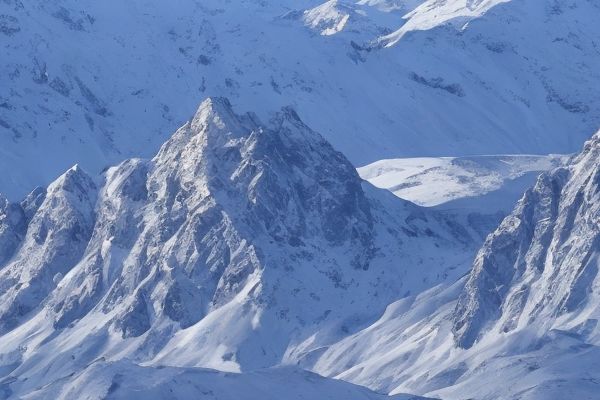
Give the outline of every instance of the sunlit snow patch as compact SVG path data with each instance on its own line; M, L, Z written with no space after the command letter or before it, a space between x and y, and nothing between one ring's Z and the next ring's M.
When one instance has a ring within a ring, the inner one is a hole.
M551 169L559 165L565 160L567 156L555 155L542 156L534 155L496 155L488 156L421 158L412 158L381 160L358 169L360 176L377 187L389 190L399 197L423 206L431 206L462 207L465 202L459 203L462 198L469 201L468 207L489 207L501 209L510 208L540 172ZM482 199L486 196L484 200L474 204L477 199Z

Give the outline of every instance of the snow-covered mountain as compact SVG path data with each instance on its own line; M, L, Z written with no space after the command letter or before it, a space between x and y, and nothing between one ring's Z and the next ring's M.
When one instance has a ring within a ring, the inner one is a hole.
M4 0L0 4L0 169L12 172L0 175L0 190L13 201L21 197L34 185L47 185L54 177L77 162L92 173L130 157L150 157L166 139L194 111L198 97L227 96L237 107L254 110L266 121L283 106L292 105L307 124L316 129L357 166L385 158L519 153L538 154L574 152L600 123L600 98L594 88L600 68L600 54L594 39L600 33L597 22L600 11L596 2L586 0L554 1L378 0L342 1L177 0L168 2L67 0L40 1Z
M445 399L595 399L598 392L600 339L598 324L600 247L600 132L585 144L584 150L566 165L540 177L534 187L527 191L514 210L488 238L476 257L470 274L451 285L442 285L391 304L379 320L366 328L347 337L323 351L319 359L305 364L321 374L355 382L381 391L418 393Z
M479 253L455 312L453 330L458 344L462 347L469 347L490 328L494 331L509 332L525 328L532 331L534 327L543 335L548 329L575 330L583 342L594 335L597 314L600 303L596 292L598 271L600 262L600 133L586 144L584 152L574 160L570 168L560 168L549 174L542 175L533 189L527 192L514 211L486 241Z
M0 363L0 391L7 397L35 396L40 387L60 387L96 362L119 364L123 359L144 367L202 367L235 372L243 372L318 358L323 348L375 321L390 302L463 275L483 238L481 219L424 209L363 182L350 162L307 126L287 107L265 125L253 114L236 115L227 99L211 98L203 102L192 120L179 129L151 160L131 159L105 171L100 179L88 176L79 165L71 168L46 189L36 189L20 203L3 201L0 210ZM98 366L103 374L110 375L110 365ZM176 369L171 374L197 374ZM90 379L86 371L81 382Z
M449 25L462 30L472 20L482 17L490 10L496 6L514 0L427 0L413 3L413 10L404 17L408 21L401 28L390 34L384 36L378 39L386 46L392 46L397 43L407 34L411 32L428 30L445 25ZM560 9L560 5L555 7Z
M548 155L573 153L600 123L599 3L589 0L278 0L175 0L171 1L1 0L0 5L0 241L0 399L163 398L173 397L382 399L386 393L403 400L416 395L445 399L594 399L600 380L600 277L600 132L587 142L582 153L572 157Z

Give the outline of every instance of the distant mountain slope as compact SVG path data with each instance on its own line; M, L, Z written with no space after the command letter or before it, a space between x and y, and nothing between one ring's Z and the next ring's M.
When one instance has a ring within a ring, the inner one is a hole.
M386 392L410 392L448 399L515 399L540 400L569 398L592 399L597 397L600 379L600 331L598 325L600 314L600 280L600 132L585 144L584 151L566 165L540 177L534 187L527 191L514 210L488 238L476 257L471 273L452 285L443 285L391 304L377 322L323 350L319 358L305 361L303 365L327 376L333 376Z
M381 38L380 41L387 46L392 46L400 41L409 32L430 30L445 25L449 25L454 26L459 29L466 27L467 23L484 15L493 8L503 3L509 2L515 0L428 0L426 1L420 1L417 7L404 17L408 21L401 28L394 32Z
M466 209L489 213L500 212L509 213L525 190L533 184L540 173L556 168L570 157L555 155L543 156L519 155L499 155L492 156L417 158L382 160L357 169L361 177L378 187L388 189L399 197L423 206L435 207L447 209Z
M574 0L565 5L554 0L528 1L359 1L279 1L237 0L232 2L181 0L167 2L66 0L38 1L6 0L0 3L0 75L0 181L0 190L14 200L24 195L31 186L44 185L76 162L95 174L110 165L133 156L150 157L166 139L165 133L176 129L193 113L198 97L225 95L239 108L255 110L264 121L283 106L292 105L306 122L319 131L357 166L385 158L486 154L540 154L573 152L600 124L600 98L594 87L599 78L600 53L594 40L600 33L597 22L600 10L594 1Z
M126 359L148 366L206 367L227 371L249 371L319 356L324 345L333 343L377 319L389 303L443 282L452 281L465 273L477 247L482 241L482 220L424 209L364 183L347 159L301 121L292 109L283 109L270 124L262 124L254 114L236 115L227 99L212 98L203 102L193 119L177 131L151 160L131 159L109 169L98 179L93 179L76 165L45 189L38 189L20 203L0 202L0 377L0 388L16 397L33 394L39 387L76 374L98 359L110 362Z

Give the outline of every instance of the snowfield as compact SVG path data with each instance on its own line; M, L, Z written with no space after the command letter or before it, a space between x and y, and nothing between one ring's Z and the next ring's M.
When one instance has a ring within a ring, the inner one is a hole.
M311 399L334 400L428 400L424 397L409 395L397 395L389 396L372 392L363 387L353 385L343 381L324 378L320 376L306 371L290 368L280 368L241 374L230 373L196 368L145 368L125 362L109 363L99 360L68 379L57 381L34 392L25 398L32 400L39 399L76 400L98 398L110 400L129 400L135 398L141 398L149 400L162 400L167 398L182 399L199 399L229 400L250 399L273 400L287 399L292 400Z
M524 191L533 184L540 173L557 167L567 160L568 156L551 155L547 156L507 155L505 156L486 156L396 159L379 161L357 169L361 177L377 187L389 190L399 197L427 207L442 206L438 208L464 208L474 210L478 209L490 213L498 211L507 212L511 210Z

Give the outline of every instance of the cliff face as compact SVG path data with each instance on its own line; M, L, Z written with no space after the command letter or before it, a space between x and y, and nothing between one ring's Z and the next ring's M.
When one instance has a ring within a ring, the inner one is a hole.
M597 307L597 295L594 290L597 284L599 263L600 239L600 134L596 134L585 146L584 151L572 161L570 166L541 176L534 188L527 192L514 211L487 240L477 257L472 271L456 308L453 321L453 329L457 343L462 347L469 347L493 324L504 333L533 325L547 328L564 316Z
M586 143L582 152L552 172L541 175L535 185L526 192L513 211L486 240L475 258L471 272L451 285L442 285L390 304L380 319L362 330L327 347L310 366L321 374L346 380L388 393L413 393L444 399L516 399L541 400L574 396L584 399L597 391L600 332L597 322L600 318L600 283L598 275L600 263L600 132Z
M234 371L262 368L314 356L326 344L348 335L376 318L391 301L460 275L480 238L479 227L470 225L469 218L427 210L363 183L352 165L286 107L267 124L262 124L254 114L237 115L224 98L211 98L202 103L195 116L171 137L152 160L132 159L106 170L102 176L93 180L78 166L72 168L46 189L38 189L21 203L2 202L0 237L3 259L0 269L1 304L0 309L0 336L13 338L0 345L6 371L24 385L70 373L99 358L116 361L124 357L153 365L198 366Z

